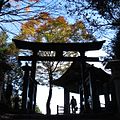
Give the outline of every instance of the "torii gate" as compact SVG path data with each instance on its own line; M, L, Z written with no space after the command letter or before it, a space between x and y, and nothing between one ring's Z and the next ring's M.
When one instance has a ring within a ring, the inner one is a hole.
M86 96L87 96L85 82L84 80L85 76L84 74L85 66L86 61L97 62L99 61L99 58L97 57L86 57L85 54L86 51L90 51L97 50L101 49L102 46L105 41L96 41L92 42L78 43L49 43L31 42L24 41L13 39L13 41L18 49L21 49L30 50L34 53L30 56L18 56L18 59L22 61L32 61L31 70L31 77L32 79L36 84L35 80L36 66L36 62L39 61L79 61L81 62L82 70L82 84L83 88L84 110L88 111L86 110L90 109L88 107L88 102ZM37 85L33 85L35 86L31 86L31 90L30 105L30 110L34 112L35 111L36 99ZM76 57L67 57L63 56L63 51L78 51L80 54L80 56ZM45 56L39 56L37 53L40 51L38 50L47 51L55 51L56 53L56 55L51 57Z

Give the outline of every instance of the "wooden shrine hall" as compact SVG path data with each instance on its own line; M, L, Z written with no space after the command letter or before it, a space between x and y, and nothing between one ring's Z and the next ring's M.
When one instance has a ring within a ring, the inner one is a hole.
M114 96L112 93L113 89L112 91L111 75L110 75L104 71L100 68L94 67L94 66L87 63L86 62L85 69L85 85L87 89L86 93L86 97L88 102L87 104L89 109L88 110L87 112L99 112L97 113L106 112L112 112L113 108L111 107L114 106ZM82 71L80 62L78 60L76 63L76 61L71 64L71 65L63 75L58 79L53 81L53 84L57 86L63 87L64 89L64 114L69 114L70 112L70 106L69 102L70 102L69 98L69 94L70 92L80 94L80 106L77 107L80 107L80 113L84 112L84 101L83 96L82 79L81 75ZM104 95L105 101L104 107L101 107L102 104L103 106L103 103L100 103L100 95ZM59 114L59 111L58 112Z
M24 111L28 110L29 108L29 111L35 112L36 99L37 85L37 81L35 80L36 68L36 62L39 61L73 61L73 64L80 64L81 68L80 73L79 72L80 76L77 78L80 78L77 84L77 88L76 85L73 90L75 90L75 92L78 92L79 90L81 100L80 103L81 107L81 111L86 110L84 111L88 111L89 109L88 100L88 96L92 96L94 106L93 104L92 108L97 110L99 104L94 104L99 102L98 95L98 94L95 87L97 83L93 84L94 81L91 81L91 83L89 85L86 81L86 62L99 62L99 58L95 57L86 57L85 54L86 51L92 51L101 49L102 46L105 41L83 42L85 43L49 43L31 42L13 39L13 41L18 49L30 50L32 53L32 55L26 56L18 56L18 60L21 61L31 61L31 67L25 66L27 67L22 69L26 72L25 73L23 81L23 93L24 93L22 97L22 107ZM74 57L69 57L63 56L63 52L65 51L78 51L80 54L80 56ZM39 51L55 51L55 56L39 56ZM66 87L64 87L65 89L65 96L68 96L68 91ZM92 93L91 90L88 90L88 86L95 86L89 88L93 88ZM65 113L68 113L67 106L65 106ZM68 97L64 97L66 98L66 104L68 101ZM31 80L29 80L29 75L31 76ZM29 104L28 101L28 96L29 98ZM74 74L73 77L75 77ZM94 75L91 76L94 77ZM106 94L108 94L107 91ZM108 97L108 96L109 95L105 96ZM107 97L106 100L108 100ZM85 102L84 103L84 104L81 103Z

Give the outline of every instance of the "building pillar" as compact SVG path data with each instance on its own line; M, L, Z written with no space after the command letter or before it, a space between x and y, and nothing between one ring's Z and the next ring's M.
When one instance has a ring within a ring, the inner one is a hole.
M115 86L113 81L112 79L110 83L111 95L111 102L112 112L116 113L118 110L116 97L115 92Z
M91 94L92 102L91 100L92 104L92 108L93 112L99 112L100 111L100 107L99 94L98 89L99 91L99 86L96 82L95 78L94 77L94 71L92 70L92 66L90 71L91 83Z
M105 83L104 86L104 90L105 102L105 106L106 112L107 112L111 111L109 110L113 108L110 108L110 103L111 105L110 101L109 90L108 84Z
M112 76L112 80L113 86L112 84L113 88L112 86L113 90L113 92L115 92L113 96L111 97L114 97L114 101L115 99L113 106L114 104L114 109L113 107L114 112L120 113L120 60L111 60L113 61L109 61L106 66L106 69L111 69ZM116 111L115 109L116 107Z
M35 111L36 104L36 100L37 90L37 84L39 83L35 82L34 85L35 86L34 89L34 99L33 110Z
M69 101L70 103L69 98L69 92L67 88L64 88L64 114L70 114L70 104Z
M80 113L83 112L84 108L83 101L84 101L83 96L83 91L81 87L80 92Z

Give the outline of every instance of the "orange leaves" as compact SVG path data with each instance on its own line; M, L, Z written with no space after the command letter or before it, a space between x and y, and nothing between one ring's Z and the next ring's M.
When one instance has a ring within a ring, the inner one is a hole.
M25 9L26 12L30 12L30 7L28 5ZM39 2L41 0L28 0L31 2Z
M39 15L40 19L46 20L50 18L49 13L47 12L41 12Z
M27 1L34 2L39 2L41 0L29 0ZM19 2L23 0L9 0L12 1Z
M66 42L71 33L71 29L67 22L66 21L63 16L60 16L56 18L52 18L49 14L50 13L45 12L41 12L43 13L40 13L38 17L40 19L38 20L30 20L22 25L22 34L26 35L27 39L29 37L37 37L35 38L37 41L41 41L43 38L50 42Z
M59 16L56 20L58 23L62 24L66 24L66 21L63 16Z
M20 0L12 0L16 2L22 1Z
M74 41L79 41L80 39L85 40L83 39L87 40L86 39L88 40L90 36L85 27L84 23L82 21L78 21L74 24L71 25L69 24L68 23L63 16L60 16L56 18L51 17L48 12L42 12L42 14L41 12L37 18L36 16L37 20L33 19L30 20L22 25L22 34L20 35L25 35L26 37L27 38L34 37L34 40L38 41L42 41L42 39L46 40L48 42L70 42L68 41L73 39L71 38L74 38L73 42ZM71 37L72 36L73 36L75 37Z
M35 32L36 34L36 30L37 28L35 27L41 23L37 20L29 20L29 21L23 24L22 27L22 33L28 35L34 36Z
M26 13L27 12L31 12L30 11L34 5L36 3L41 1L39 0L24 0L26 1L20 0L9 0L9 5L12 5L9 7L15 7L19 8L20 10L24 9ZM6 5L8 5L7 3ZM20 7L18 7L18 6L19 6Z
M76 34L78 36L80 36L80 40L92 40L91 37L91 33L90 35L86 28L83 22L81 21L77 21L76 23L72 25L72 32ZM93 38L93 37L92 36L92 38Z
M30 7L26 7L25 10L26 12L30 12Z
M41 0L28 0L31 2L39 2Z
M42 32L47 31L48 27L47 28L46 24L42 24L44 25L39 25L41 26L36 29L36 33L38 33Z
M74 28L77 29L85 29L85 26L83 22L82 21L78 21L74 24Z
M15 45L16 44L12 43L10 44L9 44L7 49L6 54L12 55L18 52L18 50Z
M64 28L67 24L67 23L63 16L60 16L55 19L54 20L54 25L57 26L64 26Z
M82 29L85 29L85 26L83 22L82 21L78 21L77 24L78 27Z

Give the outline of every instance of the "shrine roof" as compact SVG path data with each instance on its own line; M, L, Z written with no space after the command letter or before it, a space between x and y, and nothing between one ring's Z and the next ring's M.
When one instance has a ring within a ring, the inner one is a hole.
M33 42L23 41L21 40L13 39L13 41L18 49L26 49L36 51L40 50L47 51L86 51L97 50L101 49L102 46L105 41L96 41L92 42L76 43L49 43Z
M110 69L115 67L116 68L120 68L120 59L115 59L117 60L109 60L106 65L105 67L106 69Z
M59 78L53 81L52 84L58 86L65 88L66 88L71 92L79 93L79 88L82 81L81 80L81 66L80 62L73 62L71 65L63 75ZM95 67L92 65L86 63L86 69L87 67L86 72L87 74L85 75L87 80L88 76L88 71L90 71L93 73L92 76L93 74L92 79L93 77L95 78L93 79L98 81L102 84L106 82L111 79L111 75L110 75L100 68Z

